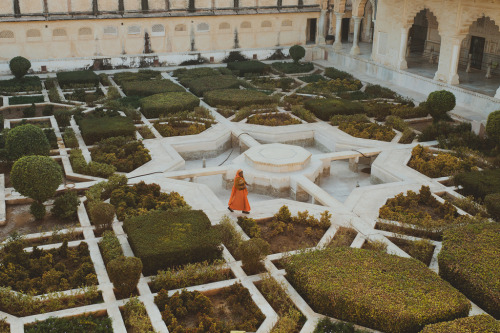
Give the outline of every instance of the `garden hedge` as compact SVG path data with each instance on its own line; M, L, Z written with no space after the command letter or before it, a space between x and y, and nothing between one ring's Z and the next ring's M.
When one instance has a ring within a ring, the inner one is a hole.
M337 115L347 115L360 114L365 112L362 104L357 102L353 102L336 99L311 99L306 101L304 105L306 109L312 112L320 119L325 121L329 121L332 116Z
M157 79L161 78L161 72L152 70L140 70L137 72L122 72L116 73L113 75L113 79L117 84L122 85L126 82L129 81L145 81L153 79Z
M209 91L204 94L204 100L209 104L213 106L229 106L238 108L251 105L259 105L272 103L273 99L267 95L262 92L257 91L253 90L231 89L225 89L221 90L217 90Z
M295 288L317 312L342 320L350 321L360 325L387 332L413 333L420 330L427 324L454 319L468 315L471 306L468 300L448 283L440 278L422 263L414 259L404 258L380 252L346 247L339 247L301 253L291 257L284 261L287 277Z
M310 62L306 63L286 62L274 62L272 65L273 68L283 73L291 74L296 73L306 73L311 71L314 69L314 65Z
M475 171L467 172L458 174L454 176L453 180L455 185L462 186L461 193L465 195L472 195L476 198L484 199L486 195L500 192L500 169L491 169L493 170Z
M38 96L14 96L9 98L9 105L19 105L26 104L39 103L43 103L44 101L44 96L40 95L36 95Z
M50 152L50 144L42 129L32 124L27 124L18 126L8 131L4 138L5 142L5 148L7 151L8 155L11 160L16 160L24 156L35 155L39 155L48 156Z
M203 77L210 76L218 76L222 74L218 69L206 67L200 67L196 68L189 69L183 68L178 69L173 72L173 75L178 78L179 82L186 87L191 81L199 79Z
M82 315L84 316L72 317L51 317L44 321L37 321L33 324L27 325L25 328L25 333L59 332L74 333L86 333L91 332L108 333L112 333L113 331L111 318L107 317L99 317L91 315Z
M124 117L103 117L99 118L84 118L80 123L80 129L85 142L90 145L107 138L119 136L134 136L135 132L135 127L133 122L130 118Z
M419 333L451 333L449 332L458 333L487 333L500 332L500 322L497 321L492 317L488 315L476 315L471 317L461 318L452 321L428 325Z
M217 76L208 76L202 77L198 79L189 81L187 85L191 92L198 96L202 96L205 92L214 90L239 88L240 84L237 78L231 75L219 75Z
M145 275L155 274L159 270L191 263L217 259L221 257L222 250L218 232L211 225L210 221L203 211L199 210L182 211L152 211L146 214L124 220L124 227L134 254L142 260Z
M87 86L96 86L99 82L99 76L92 71L83 70L81 71L64 72L60 72L56 73L59 84L62 88L69 88Z
M141 106L141 111L145 116L147 118L157 118L163 115L184 111L192 111L195 107L199 106L200 101L198 98L187 92L170 92L168 93L156 94L142 99L140 100Z
M329 67L331 68L326 68L325 71L324 75L330 78L335 79L354 79L354 77L350 74L346 72L335 69L337 68Z
M151 80L147 81L123 81L122 88L125 94L129 96L136 96L145 97L150 96L156 94L170 92L183 92L184 90L182 87L169 80Z
M244 61L232 62L227 64L227 68L233 71L238 73L238 76L243 76L248 73L263 74L268 73L270 66L256 60L251 60L249 61Z
M37 76L31 76L25 77L18 79L0 80L0 93L24 92L40 92L42 88L40 78Z
M480 307L499 320L500 317L500 223L484 223L482 224L473 224L455 228L445 231L443 237L442 249L438 256L439 274L468 297Z

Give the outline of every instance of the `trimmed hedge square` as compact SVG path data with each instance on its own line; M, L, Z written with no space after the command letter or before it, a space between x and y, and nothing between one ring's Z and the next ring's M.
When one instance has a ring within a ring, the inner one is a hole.
M476 198L484 199L486 195L500 192L500 169L491 169L493 170L475 171L462 173L456 175L453 179L455 185L460 185L463 187L461 191L465 195L472 195Z
M9 105L19 105L37 103L43 103L44 101L44 96L41 95L37 96L26 96L20 95L22 96L15 96L9 97Z
M439 274L456 288L460 290L476 304L496 318L500 320L500 223L486 223L463 226L444 231L442 249L438 256Z
M209 91L204 94L204 100L209 104L214 107L219 106L228 106L240 108L245 106L256 105L268 104L273 103L273 99L269 96L262 92L254 90L232 89L225 89L223 90L215 90Z
M64 72L60 72L56 73L59 84L62 88L70 88L86 86L94 86L99 83L99 77L92 71L83 70L81 71Z
M204 92L215 90L226 89L239 88L240 84L237 78L231 75L219 75L215 76L207 76L192 80L187 83L187 87L197 96L203 96Z
M222 251L219 234L203 211L199 210L191 210L187 211L152 211L146 214L126 219L123 226L135 255L142 259L145 275L156 274L158 270L174 267L196 262L221 258Z
M320 119L325 121L329 121L332 116L337 115L351 115L356 114L365 113L364 107L361 103L348 101L337 99L311 99L306 101L304 105L306 109L312 112Z
M0 80L0 93L24 92L39 92L42 90L41 81L38 76L26 76L18 80L15 78L7 80Z
M147 118L157 118L163 115L184 111L192 111L195 107L199 106L200 101L198 98L187 92L170 92L168 93L156 94L142 99L140 100L141 106L141 111L145 116Z
M86 118L82 119L79 125L85 143L90 145L107 138L119 136L133 136L135 133L135 127L132 119L125 117L102 117L100 118Z
M307 252L292 256L284 261L287 277L300 294L305 298L315 311L329 316L386 332L416 333L427 324L451 320L468 315L471 305L467 298L438 276L422 263L414 259L404 258L380 252L346 247L339 247Z
M222 74L218 69L206 67L200 67L196 68L188 69L184 68L180 68L174 71L173 75L178 78L179 82L186 87L191 81L196 80L203 77L212 76L219 76Z
M227 64L227 68L233 71L237 71L239 76L243 76L248 73L262 74L266 73L270 70L270 66L262 62L255 60L251 60L249 61L245 61L231 62Z
M141 80L142 81L124 81L122 84L122 88L124 92L127 96L136 96L145 97L150 96L156 94L170 92L183 92L185 91L182 87L175 83L169 80L149 80L145 81Z
M305 63L285 62L274 62L272 65L273 68L283 73L291 74L296 73L306 73L311 71L315 69L313 64L309 62Z
M420 333L451 333L449 332L458 333L487 333L500 332L500 322L497 321L492 317L488 315L477 315L469 317L456 319L457 320L446 322L427 325Z
M161 72L153 70L140 70L137 72L122 72L116 73L113 75L113 79L118 85L122 85L124 83L128 81L147 81L153 79L160 79L161 77Z

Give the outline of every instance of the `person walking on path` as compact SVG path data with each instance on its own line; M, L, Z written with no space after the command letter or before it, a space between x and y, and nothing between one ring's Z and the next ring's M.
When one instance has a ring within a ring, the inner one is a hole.
M251 208L248 199L248 193L247 184L243 176L243 172L240 168L236 173L232 190L230 198L228 204L228 208L232 213L235 210L241 210L245 214L249 214Z

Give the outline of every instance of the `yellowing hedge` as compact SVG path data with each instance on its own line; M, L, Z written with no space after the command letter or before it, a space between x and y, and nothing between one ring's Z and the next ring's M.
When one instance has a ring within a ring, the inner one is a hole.
M446 322L428 325L420 333L473 333L489 333L500 332L500 322L497 321L492 317L488 315L478 315L469 317L457 319L453 321Z

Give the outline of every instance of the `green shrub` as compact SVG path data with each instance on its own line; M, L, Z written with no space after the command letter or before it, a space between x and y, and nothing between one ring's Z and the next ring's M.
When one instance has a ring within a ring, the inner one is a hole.
M45 116L49 116L53 115L54 107L53 105L45 105L42 111L42 115Z
M500 145L500 110L499 110L489 114L487 119L486 130L488 137L495 141L497 145Z
M28 333L55 332L78 333L98 332L101 333L112 333L113 331L111 319L108 317L97 317L90 315L84 315L86 316L72 317L51 317L44 321L37 321L33 324L25 326L25 332Z
M108 274L111 281L118 292L118 294L124 297L129 297L137 287L143 267L142 263L140 258L134 257L128 257L122 256L117 258L110 261L107 265Z
M231 75L220 75L216 76L205 76L198 79L189 81L187 85L191 92L198 96L202 96L205 92L214 90L239 88L240 84L237 78Z
M311 71L314 70L314 66L311 62L306 63L290 62L274 62L272 65L273 68L283 73L291 74L298 73L306 73Z
M339 322L333 322L328 318L324 318L319 320L317 324L313 333L363 333L368 331L355 329L353 323Z
M41 96L37 95L38 96L17 96L9 97L9 105L18 105L25 104L40 103L44 102L44 97L40 95Z
M62 194L55 199L53 208L51 209L51 213L55 216L64 219L72 219L76 218L78 206L80 205L80 201L75 191L67 191Z
M56 74L59 84L63 89L72 88L78 88L93 87L99 84L99 78L93 71L83 70L81 71L63 72L59 72Z
M453 134L464 135L471 131L471 123L461 123L457 125L452 123L446 122L437 122L425 128L422 132L418 137L418 141L421 142L436 140L439 137L448 137Z
M322 80L308 84L304 87L300 88L297 92L301 93L308 94L322 95L328 97L332 97L338 94L345 97L342 93L351 92L355 92L359 90L362 86L361 82L357 80L339 79L332 80L324 81Z
M210 221L202 211L194 210L190 211L152 211L143 215L126 219L123 226L135 255L143 261L145 275L155 274L159 270L167 268L201 261L218 259L221 255L220 238L216 229L212 227Z
M419 145L412 149L412 155L410 161L408 162L408 166L424 174L429 177L434 178L454 175L460 172L464 172L469 171L473 168L474 162L469 156L462 158L457 157L449 153L441 152L435 154L428 149L430 148Z
M80 149L72 149L69 155L69 159L72 166L74 172L78 173L92 176L97 177L107 178L117 171L114 166L102 163L91 161L88 165Z
M174 71L173 75L177 77L180 83L186 86L191 82L207 76L216 76L221 75L220 71L214 68L204 67L200 67L196 68L188 69L184 68L180 68Z
M12 184L16 191L25 196L32 198L39 206L34 208L37 212L41 212L40 205L45 201L54 195L58 187L62 182L63 175L60 167L54 160L47 156L38 156L26 156L21 158L14 163L11 173L11 178Z
M221 239L221 241L233 256L235 255L238 247L242 240L241 234L236 230L228 216L224 215L219 224L215 227L218 229Z
M330 67L325 69L325 76L326 76L333 79L346 79L351 80L355 78L350 74L346 72L338 70L332 67Z
M369 95L373 98L379 98L392 99L396 98L397 94L395 92L388 88L377 85L368 84L365 89L365 93Z
M492 317L488 315L477 315L464 318L460 318L452 321L427 325L420 333L451 333L449 332L458 333L487 333L500 332L500 323Z
M500 169L491 169L493 170L474 171L461 173L454 176L453 181L456 186L462 186L461 193L465 195L472 195L478 199L484 199L488 194L499 193L500 191Z
M113 231L108 230L103 233L101 240L99 244L104 262L107 265L111 261L118 258L118 257L123 256L123 251L119 240Z
M17 78L6 80L0 80L0 93L4 94L8 94L16 92L41 92L42 87L40 78L37 76L27 76L29 77L24 77L20 79L15 79Z
M17 78L15 79L20 79L25 75L26 75L28 71L31 67L31 62L27 59L23 57L19 56L16 56L9 61L9 67L11 71L11 73Z
M338 126L342 123L348 123L352 122L363 123L369 123L370 121L368 117L364 114L355 114L351 115L335 115L330 118L330 122L332 126Z
M249 61L243 61L231 62L227 64L227 68L233 71L238 73L238 76L244 76L248 73L264 74L269 71L269 66L259 61L255 60L251 60Z
M42 130L49 143L51 149L57 149L58 147L57 138L55 134L55 132L53 128L46 128Z
M142 69L137 72L122 72L116 73L113 75L113 79L117 84L122 85L126 82L129 81L147 81L153 79L161 79L161 73L160 71L150 70L142 70Z
M420 105L416 107L414 107L407 105L395 105L391 107L390 108L390 113L394 116L396 116L405 119L417 118L421 118L425 117L429 114L429 110L428 109L424 104L425 103L420 103Z
M71 110L65 109L59 109L55 111L54 112L54 116L58 124L58 126L63 127L71 126L70 125L70 121L73 113Z
M500 221L500 193L492 193L494 194L489 194L485 196L484 203L487 209L488 214L493 218L498 221Z
M230 51L230 52L222 61L223 63L227 63L241 61L246 61L250 60L239 51Z
M70 127L66 127L62 135L64 142L66 148L74 148L79 147L79 144L75 134L72 128Z
M34 216L36 220L41 220L45 217L46 213L46 209L43 203L42 203L35 201L30 206L30 213Z
M187 92L173 92L169 93L158 94L147 97L140 100L142 113L148 118L158 118L163 115L170 114L182 111L192 111L195 107L199 106L200 101L198 98Z
M124 319L126 326L134 332L149 333L155 333L151 324L151 321L148 315L145 307L143 303L136 297L132 297L125 305L123 308Z
M124 117L103 117L101 118L84 118L79 124L83 139L85 140L86 144L90 145L107 138L119 136L134 136L135 132L135 127L133 122L131 119Z
M500 276L500 236L500 225L496 223L482 223L462 226L445 231L443 237L442 249L438 256L439 274L456 288L462 292L476 304L496 318L500 318Z
M312 99L306 101L304 105L306 109L307 109L316 115L320 119L326 121L330 120L331 117L335 115L350 115L364 113L364 109L362 104L355 102L346 101L337 99Z
M23 117L26 118L30 118L35 117L36 113L36 107L34 103L31 103L33 104L29 107L23 109Z
M289 53L295 63L297 63L305 56L306 52L305 48L299 45L294 45L289 48Z
M48 95L50 102L56 103L60 103L61 102L61 98L57 89L58 88L50 88L48 92Z
M244 241L240 244L237 250L237 254L241 259L244 270L245 269L251 274L258 273L260 268L262 265L261 261L263 260L266 255L270 253L270 247L269 243L264 240L260 238L251 238L250 240Z
M224 90L217 90L209 91L204 94L204 100L209 104L213 106L229 106L239 108L249 105L256 105L269 104L273 102L273 99L267 95L261 92L253 90L229 89Z
M116 137L111 137L98 142L95 147L91 149L92 161L109 164L115 166L118 171L123 172L130 172L135 169L151 160L149 152L141 141L133 140L130 138L120 136Z
M317 122L316 121L314 114L307 110L303 107L299 105L296 105L292 106L292 114L304 120L309 123Z
M146 81L127 81L123 82L122 87L124 93L129 96L136 96L145 97L161 93L172 92L184 92L185 90L180 86L169 80L150 80Z
M99 229L110 229L115 215L115 210L113 205L109 203L103 202L99 202L90 204L90 218L93 224Z
M261 234L261 229L260 227L255 220L255 219L247 217L241 216L237 218L237 223L250 238L259 238Z
M294 287L317 312L342 320L353 322L360 325L387 332L417 332L426 324L467 316L471 307L470 303L466 298L419 261L378 252L346 247L338 247L306 252L289 257L284 261L287 277Z
M429 94L426 103L431 115L435 120L444 119L448 118L446 114L449 111L453 110L456 104L455 95L449 91L443 90L435 91Z
M317 82L321 80L326 81L327 79L323 76L319 74L312 74L310 75L298 77L301 81L308 83L315 82Z

